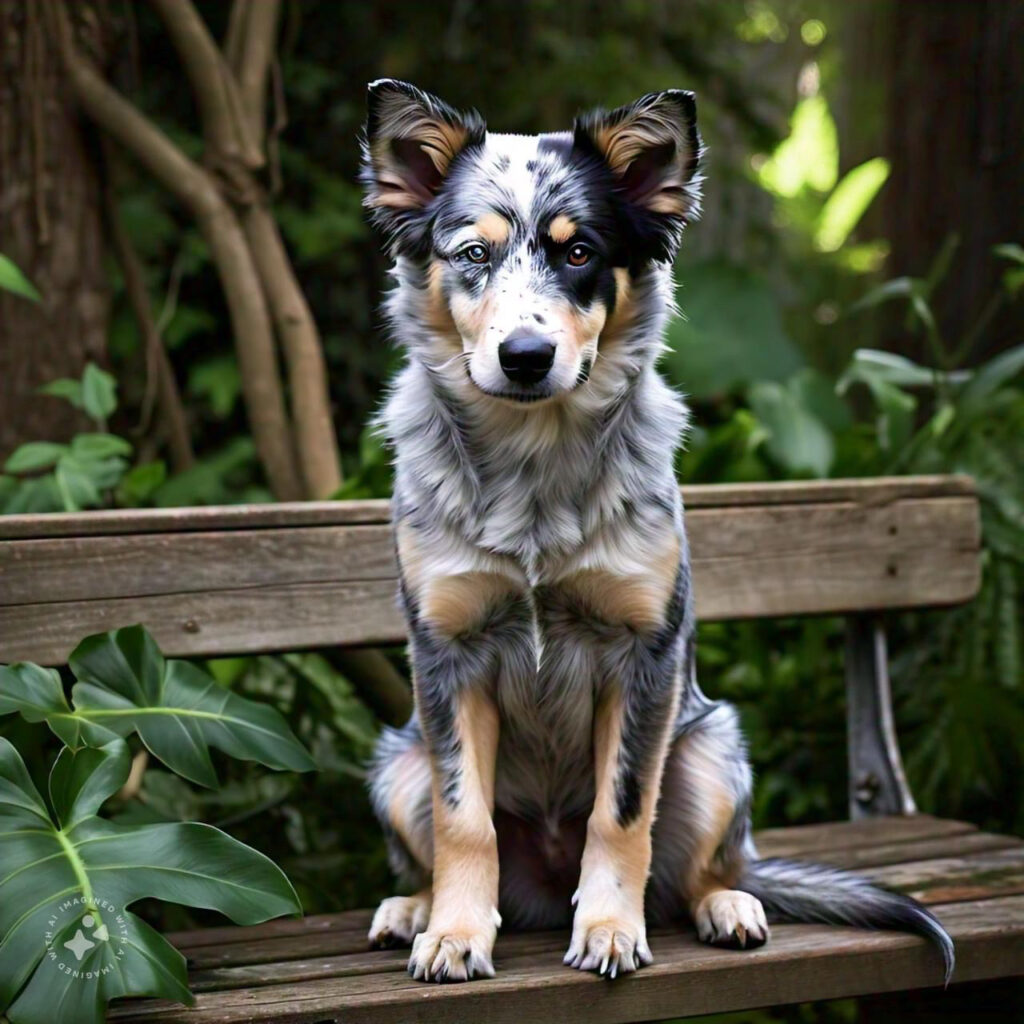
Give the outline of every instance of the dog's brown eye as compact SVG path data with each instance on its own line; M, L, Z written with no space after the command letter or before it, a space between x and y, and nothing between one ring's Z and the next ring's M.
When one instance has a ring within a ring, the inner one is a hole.
M585 246L580 244L575 244L569 250L567 256L567 261L570 266L577 267L581 267L588 263L591 257L591 250Z
M463 254L474 264L482 264L487 262L489 257L488 249L484 246L479 244L473 244L463 250Z

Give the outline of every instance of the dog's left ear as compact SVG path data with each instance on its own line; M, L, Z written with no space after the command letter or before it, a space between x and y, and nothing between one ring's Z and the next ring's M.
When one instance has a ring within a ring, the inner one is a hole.
M439 99L407 83L384 78L368 86L368 114L364 137L362 179L365 189L364 204L372 210L374 219L400 247L422 244L425 225L424 210L430 205L456 157L467 148L483 143L486 129L483 121L476 112L461 114Z
M574 128L575 146L597 152L611 171L626 202L643 214L670 219L677 230L700 214L700 178L697 172L702 146L697 126L696 103L692 91L668 90L646 95L633 103L610 112L599 110L577 117Z

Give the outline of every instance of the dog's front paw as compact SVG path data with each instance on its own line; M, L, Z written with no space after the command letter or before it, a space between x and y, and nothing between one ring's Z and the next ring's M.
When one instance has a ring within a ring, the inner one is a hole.
M765 944L770 933L763 907L759 900L751 894L736 890L721 890L708 894L698 905L693 915L699 938L706 943L727 948L752 949Z
M408 967L409 973L417 980L444 982L460 982L479 977L494 977L492 955L495 933L451 928L426 931L415 937Z
M638 923L624 919L609 918L593 921L583 921L578 918L574 923L572 939L563 963L584 971L592 970L611 979L651 963L653 959L646 937L646 931L642 921Z
M375 913L368 936L371 946L378 948L387 948L411 944L415 936L427 927L431 906L430 892L428 891L409 896L398 896L384 899Z

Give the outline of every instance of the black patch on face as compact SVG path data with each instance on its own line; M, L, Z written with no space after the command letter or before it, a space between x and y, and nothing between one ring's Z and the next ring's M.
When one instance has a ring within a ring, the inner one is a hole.
M568 161L573 145L572 133L566 132L542 134L539 138L538 151L542 155L554 154L561 157L563 161Z

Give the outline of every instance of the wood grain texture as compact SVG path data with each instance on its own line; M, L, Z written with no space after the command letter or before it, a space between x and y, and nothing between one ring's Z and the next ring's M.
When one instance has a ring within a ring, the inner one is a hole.
M903 863L889 863L871 867L859 866L861 873L885 886L910 893L926 904L950 903L1024 893L1021 875L1024 870L1024 844L1012 837L988 837L999 841L997 850L959 851L952 842L939 849L944 855ZM281 930L273 933L258 925L255 929L216 929L220 937L214 944L207 941L203 931L179 934L175 938L193 968L204 970L258 964L272 964L287 960L354 954L365 951L370 911L321 916L319 926L303 929L294 926L301 922L280 922ZM857 867L857 858L838 848L822 859L842 868ZM507 950L524 941L536 942L538 933L503 934L501 947ZM663 929L653 934L671 934L675 929ZM907 856L914 856L916 852L910 843Z
M62 663L76 640L90 633L140 621L148 626L169 655L222 655L316 646L402 643L405 631L394 601L396 568L384 501L218 509L97 513L75 516L0 517L0 602L0 659ZM979 520L977 503L964 481L956 477L701 488L687 513L698 615L706 620L830 613L953 604L971 599L979 584Z
M980 850L1002 849L1024 844L1024 840L1009 836L981 832L972 824L918 814L911 816L882 817L854 822L844 821L804 826L760 830L753 835L761 856L806 859L847 867L868 863L880 865L962 855ZM312 915L300 919L284 918L249 927L229 925L169 933L165 936L187 955L202 947L335 931L355 931L363 935L370 925L366 910Z
M105 510L82 513L58 513L0 516L0 540L50 537L200 531L214 529L247 529L315 525L369 524L389 522L389 501L377 499L335 502L325 501L157 509ZM837 480L683 486L682 493L686 508L724 508L741 506L851 501L861 504L885 504L904 498L971 496L976 493L972 479L961 475L883 477Z
M427 986L410 981L405 972L407 950L369 951L365 946L370 910L271 922L250 928L215 928L169 935L188 958L198 1005L192 1012L153 1000L116 1009L113 1020L164 1023L194 1021L211 1024L247 1021L304 1022L335 1020L363 1022L488 1020L518 1024L525 1020L627 1022L938 985L941 974L936 953L921 940L904 935L805 925L776 925L768 946L748 953L704 948L686 926L654 929L650 936L656 964L614 984L566 969L560 962L568 934L553 932L501 934L496 950L497 978L464 986ZM985 833L967 824L917 815L762 831L756 838L761 849L774 855L808 855L841 866L855 866L871 856L882 857L867 873L882 883L913 892L932 907L955 937L958 959L955 982L1024 974L1024 841Z
M497 978L465 985L434 986L413 982L405 972L403 951L359 952L322 964L294 962L282 974L302 972L297 980L276 980L270 967L238 973L245 987L198 992L196 1006L190 1010L159 1003L121 1007L112 1014L113 1020L215 1024L246 1021L303 1022L342 1020L359 1024L415 1020L441 1022L486 1020L491 1024L519 1024L530 1019L615 1024L906 989L942 984L937 953L921 940L907 935L805 925L776 926L771 941L761 949L743 952L709 949L684 930L652 936L655 964L615 983L567 969L558 962L566 936L552 934L503 936L496 951ZM1024 896L934 906L958 945L957 982L998 977L1024 972Z

